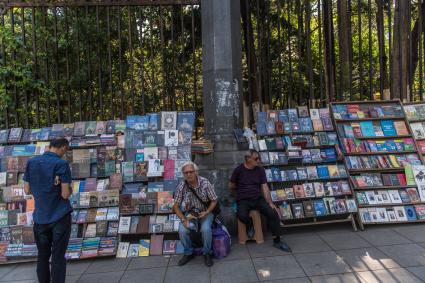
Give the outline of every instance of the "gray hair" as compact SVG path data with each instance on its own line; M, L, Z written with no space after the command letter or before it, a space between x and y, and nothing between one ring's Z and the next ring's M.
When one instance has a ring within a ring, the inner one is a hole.
M191 161L187 161L189 162L185 162L181 168L181 172L183 173L185 167L188 166L193 166L191 167L195 170L194 171L198 172L198 170L199 170L197 165L193 162Z
M251 157L254 153L255 154L259 155L259 152L253 149L250 149L246 151L244 155L244 160L247 161L247 158Z

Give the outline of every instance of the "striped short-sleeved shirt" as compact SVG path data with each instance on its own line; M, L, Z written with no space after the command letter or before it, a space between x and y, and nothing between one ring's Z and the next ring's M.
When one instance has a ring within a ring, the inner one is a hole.
M194 211L198 213L207 210L207 206L206 208L191 191L188 187L188 182L182 181L177 187L176 191L175 202L180 208L184 212ZM205 203L209 203L210 201L217 200L217 196L214 190L213 186L206 178L198 176L198 184L196 188L193 188L197 194Z

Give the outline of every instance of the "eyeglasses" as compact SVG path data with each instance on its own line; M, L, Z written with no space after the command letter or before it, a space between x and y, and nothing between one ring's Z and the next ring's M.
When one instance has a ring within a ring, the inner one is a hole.
M185 175L192 174L196 172L194 171L186 171L182 173Z
M251 158L255 161L259 161L260 159L260 157L255 157L257 158Z

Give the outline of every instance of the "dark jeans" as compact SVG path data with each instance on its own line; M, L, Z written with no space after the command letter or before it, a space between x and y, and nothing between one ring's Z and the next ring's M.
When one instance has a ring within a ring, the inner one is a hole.
M71 214L68 214L54 223L46 224L34 224L34 233L36 244L38 249L37 272L38 279L40 283L64 283L66 274L66 263L65 254L69 241L71 229ZM49 261L51 256L51 272Z
M246 225L252 225L251 217L250 219L249 214L250 210L257 210L263 215L267 218L267 222L272 232L273 236L280 236L281 234L280 219L278 213L273 209L270 206L262 196L260 198L252 200L239 200L237 204L237 215L238 219Z

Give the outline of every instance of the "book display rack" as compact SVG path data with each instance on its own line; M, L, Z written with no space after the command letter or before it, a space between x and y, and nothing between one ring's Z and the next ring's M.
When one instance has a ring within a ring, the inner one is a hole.
M352 191L349 183L347 171L343 162L337 138L328 108L312 109L303 106L296 109L289 109L276 111L272 110L257 113L257 142L254 146L259 149L261 161L265 169L271 192L271 198L280 211L283 226L301 226L340 222L351 222L353 229L357 230L355 219L357 209L355 201L352 197Z
M177 240L177 233L180 222L179 218L172 212L174 190L183 176L181 170L184 163L191 160L192 131L194 126L195 112L162 112L155 116L149 117L149 121L143 119L143 116L128 116L126 122L125 145L126 149L125 160L122 164L123 190L119 200L120 212L118 231L120 238L117 254L119 258L182 253L182 244ZM141 125L149 123L150 127L146 129ZM157 121L155 128L154 126L153 119Z
M417 221L416 215L412 216L413 203L419 198L416 184L408 181L410 175L406 169L413 165L423 165L423 160L418 151L418 147L411 131L400 101L370 101L331 103L332 114L344 154L344 158L354 190L359 209L360 223L367 224L401 223Z
M9 130L0 130L0 156L1 162L0 185L1 189L0 232L1 242L0 257L2 261L8 263L35 259L37 252L32 229L32 213L34 209L34 201L31 196L25 195L23 188L23 176L28 159L33 156L43 154L48 148L51 139L65 137L70 140L71 149L64 158L70 162L73 180L72 187L71 203L74 209L71 237L66 254L67 259L75 259L102 256L115 255L117 243L117 235L109 233L114 219L118 221L118 203L120 187L109 186L109 174L96 174L103 163L97 153L106 148L114 152L113 157L119 156L119 152L125 149L117 150L117 142L121 138L115 134L121 131L120 126L124 121L90 121L67 124L56 124L51 127L39 129L31 129L13 128ZM112 171L115 173L115 159Z
M13 128L9 130L0 130L0 186L1 190L0 209L0 263L9 263L35 260L37 253L32 226L32 213L34 209L34 201L31 196L25 195L22 180L28 159L33 156L43 154L48 148L51 139L65 137L70 140L70 149L64 157L70 164L72 176L72 194L70 200L73 207L71 237L66 253L66 259L79 259L108 256L117 256L122 257L123 247L127 246L125 256L136 256L133 251L137 248L137 255L171 254L183 251L179 241L164 239L164 234L175 234L178 228L178 218L172 213L173 193L181 175L181 166L191 158L192 131L194 124L194 112L162 112L149 114L145 116L128 116L126 120L96 121L78 122L70 124L55 124L51 128L33 129ZM127 221L129 230L125 230ZM119 242L125 240L119 248Z
M412 132L415 139L417 143L419 151L422 155L425 154L425 103L415 102L417 103L404 103L403 105L407 120L409 121Z

